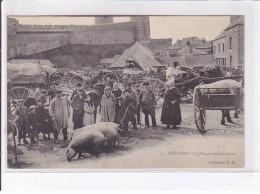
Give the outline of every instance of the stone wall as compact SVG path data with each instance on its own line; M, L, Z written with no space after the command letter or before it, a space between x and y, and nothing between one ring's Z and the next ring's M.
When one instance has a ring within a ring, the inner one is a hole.
M170 47L172 44L172 39L170 38L168 39L151 39L147 46L148 46L148 48L156 55L154 56L166 57L167 55L167 51L166 49Z
M99 45L118 44L130 44L135 42L136 38L136 30L134 22L128 22L116 23L100 25L57 25L53 26L51 25L19 25L19 23L12 19L8 24L8 59L13 58L19 56L30 55L34 53L40 52L66 45L67 44Z
M118 43L126 44L135 42L135 40L134 27L135 27L133 22L126 22L122 23L116 23L103 25L85 26L79 27L81 26L74 27L71 34L70 43L73 44L97 45L108 44L120 44Z

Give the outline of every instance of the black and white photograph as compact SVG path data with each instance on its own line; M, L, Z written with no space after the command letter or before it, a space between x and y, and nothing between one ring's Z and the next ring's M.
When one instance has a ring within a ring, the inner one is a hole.
M244 15L164 16L135 15L115 16L111 15L81 16L38 16L8 15L7 20L7 138L7 168L12 169L126 169L243 168L245 164L244 119Z

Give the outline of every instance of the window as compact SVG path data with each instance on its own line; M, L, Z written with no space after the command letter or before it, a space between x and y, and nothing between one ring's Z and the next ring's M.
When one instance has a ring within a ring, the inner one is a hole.
M219 66L226 66L226 58L217 58L216 60L216 64Z
M216 52L216 46L214 44L213 51L214 55Z
M220 54L220 44L218 44L218 49Z
M232 65L232 54L230 57L230 68Z
M225 52L224 42L223 45L223 52Z
M229 40L229 45L231 51L232 48L232 37L230 37Z

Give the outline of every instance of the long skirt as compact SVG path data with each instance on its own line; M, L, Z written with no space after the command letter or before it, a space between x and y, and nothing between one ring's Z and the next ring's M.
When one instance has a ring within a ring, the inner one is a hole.
M94 124L94 114L90 114L85 112L83 118L83 126L90 125Z
M180 104L176 102L177 103L173 104L170 102L164 101L163 105L162 110L161 120L162 124L173 125L180 125L181 123L181 113Z

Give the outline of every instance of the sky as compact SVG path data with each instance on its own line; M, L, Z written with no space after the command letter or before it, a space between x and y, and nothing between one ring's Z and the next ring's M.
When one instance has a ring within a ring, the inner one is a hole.
M229 16L150 16L150 28L151 38L155 39L166 38L172 38L174 43L177 39L181 39L187 37L196 36L200 38L204 38L209 41L215 38L228 26L230 18ZM94 17L64 17L60 16L56 17L50 16L45 16L35 17L29 16L31 17L13 17L18 20L20 24L41 25L94 25ZM114 17L114 23L121 22L130 21L130 17L124 16L125 17Z

